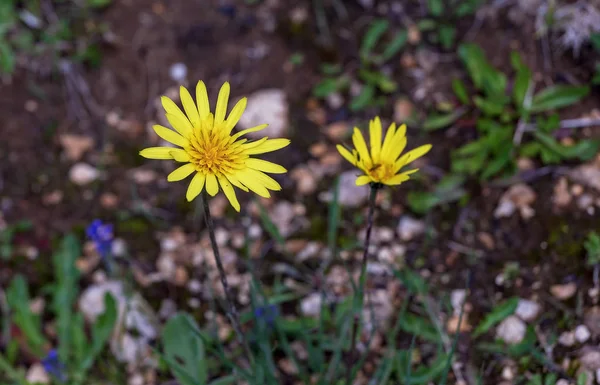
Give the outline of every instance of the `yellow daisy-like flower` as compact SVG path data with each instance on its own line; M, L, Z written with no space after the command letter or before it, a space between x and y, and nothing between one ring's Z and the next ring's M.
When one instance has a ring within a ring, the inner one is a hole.
M406 124L401 125L397 130L395 122L390 125L382 142L382 125L378 116L369 123L370 145L370 151L360 130L355 127L352 137L354 148L350 151L341 145L336 146L341 155L353 165L365 173L357 178L356 185L360 186L370 183L390 185L398 185L410 179L410 175L419 170L417 168L398 173L402 168L427 153L432 148L430 144L423 145L400 156L407 144L406 131Z
M169 174L167 178L170 182L183 180L194 173L186 194L187 201L191 201L199 195L205 187L210 196L215 196L221 188L235 210L239 212L240 208L233 186L245 191L251 191L262 197L270 197L269 190L278 191L282 189L279 183L264 173L287 173L285 168L275 163L251 157L253 155L271 152L286 147L291 141L287 139L269 139L265 137L259 140L251 141L240 138L247 133L259 131L267 127L267 123L231 134L233 129L241 117L246 107L247 99L243 98L235 105L227 118L227 106L230 93L230 86L228 82L224 83L219 92L214 115L210 110L208 95L204 82L199 81L196 88L196 104L186 87L180 87L180 97L185 113L170 99L164 95L161 99L167 119L175 131L160 125L153 125L155 133L163 139L182 148L166 147L153 147L142 150L139 155L149 159L171 159L184 164Z

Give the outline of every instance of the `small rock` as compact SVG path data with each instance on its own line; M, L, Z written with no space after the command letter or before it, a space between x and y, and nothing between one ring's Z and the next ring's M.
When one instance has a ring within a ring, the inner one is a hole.
M515 373L514 368L513 368L509 366L505 366L502 370L502 371L501 375L504 380L511 381L514 379L515 375Z
M61 203L64 195L62 191L58 190L55 190L45 195L42 198L42 200L44 205L55 205Z
M566 207L570 204L572 200L572 196L569 192L567 178L561 177L558 182L554 187L554 194L552 199L555 205L560 208Z
M104 313L104 299L106 294L110 293L116 301L118 309L122 309L125 307L126 299L124 292L122 283L118 281L109 281L87 287L79 299L79 308L86 319L91 323L95 322L97 317Z
M395 102L394 107L394 121L401 124L413 116L414 106L408 99L404 98L403 99L399 99Z
M309 195L315 192L317 188L317 180L312 172L305 166L301 166L296 168L291 172L290 176L297 184L297 190L300 194L305 195Z
M288 117L288 104L284 90L278 89L266 89L257 91L249 96L246 109L239 122L240 127L244 129L263 124L269 121L269 126L260 132L250 133L246 136L253 138L261 138L265 136L272 138L285 137L289 126Z
M338 92L333 92L329 94L328 94L326 98L327 103L331 109L336 110L343 106L344 102L344 99L342 95Z
M276 226L280 234L284 237L286 237L292 233L293 229L292 225L292 221L295 217L293 209L293 205L289 202L285 201L281 201L276 204L271 213L271 218L273 222Z
M373 8L374 4L375 4L375 0L358 0L358 3L362 6L367 9L369 9Z
M449 318L446 324L447 332L453 334L459 331L460 333L469 332L472 330L472 327L468 321L468 315L464 312L461 320L460 315L454 314ZM459 320L460 322L460 330L459 327Z
M131 171L131 176L133 180L136 184L143 185L148 184L152 182L157 179L157 174L154 170L146 169L137 169Z
M585 186L590 187L600 192L600 169L597 164L593 163L589 163L580 166L573 169L568 173L568 177L572 180Z
M100 197L100 202L103 208L108 209L113 209L117 206L118 202L118 198L115 194L111 193L103 193Z
M559 284L551 286L550 291L553 296L560 300L566 300L572 297L577 292L577 287L575 283L571 282L566 284Z
M356 186L356 182L357 174L355 170L351 170L345 172L340 175L339 190L338 200L340 205L346 207L357 207L364 203L367 199L369 194L369 189L364 186Z
M303 315L315 317L319 316L321 310L322 302L321 293L312 293L304 298L301 302L301 311Z
M591 207L594 203L594 198L589 194L583 194L577 198L577 205L579 209L584 210L586 210Z
M566 347L570 347L574 345L576 341L575 337L575 333L571 331L562 332L558 339L559 344Z
M589 346L584 346L580 351L580 362L583 367L588 370L595 371L600 369L600 352L597 348Z
M523 320L527 322L533 321L538 315L542 307L537 303L533 301L525 299L520 299L518 303L517 310L516 308L515 314Z
M505 342L505 343L513 345L522 342L525 336L526 332L526 324L521 319L516 316L512 315L503 320L500 324L497 329L497 337Z
M562 378L556 381L555 385L570 385L569 381L565 379L562 379Z
M351 130L351 126L347 122L339 121L333 123L326 127L325 132L330 139L334 141L339 141L343 140L347 136L348 136Z
M29 306L31 312L36 315L40 315L43 313L45 306L45 301L43 297L36 297L30 301Z
M477 235L478 240L483 244L485 248L489 250L493 250L495 247L495 242L494 238L490 233L486 232L479 232Z
M94 141L91 137L76 135L68 134L64 134L59 137L60 144L63 148L68 159L72 161L76 161L80 160L84 153L89 150L94 146Z
M583 343L587 341L591 336L591 333L589 329L584 325L580 325L576 327L574 334L575 334L575 338L579 343Z
M172 65L171 66L169 70L169 74L172 80L178 83L180 83L184 82L187 76L187 71L188 73L187 66L183 63L176 63Z
M410 24L408 28L408 40L410 44L415 45L419 43L421 39L421 33L418 26L415 24Z
M399 235L401 240L405 241L409 241L421 235L425 232L425 224L423 221L415 219L409 216L403 216L400 220L397 227L397 231Z
M100 172L94 167L86 163L77 163L70 169L69 174L69 179L74 183L80 186L86 185L96 180L100 177Z
M172 300L168 298L167 299L163 299L160 306L158 314L161 319L167 319L174 315L177 311L177 304Z
M135 373L129 377L128 381L128 385L144 385L145 383L144 376L140 373Z
M531 187L521 182L510 187L503 195L500 200L499 205L494 213L495 218L507 217L512 215L517 208L520 212L523 219L529 219L535 213L531 206L536 200L536 194Z
M584 315L584 323L594 336L600 335L600 307L594 306L587 310Z
M458 290L453 290L451 293L451 305L453 309L453 311L455 315L459 315L461 312L461 310L466 299L466 290L462 289L456 289Z
M50 384L50 376L46 371L41 363L34 363L28 370L26 375L26 379L28 383L33 384Z

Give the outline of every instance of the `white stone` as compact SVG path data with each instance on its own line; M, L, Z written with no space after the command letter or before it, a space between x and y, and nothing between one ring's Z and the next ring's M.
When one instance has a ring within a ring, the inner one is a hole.
M399 235L401 240L405 241L409 241L413 239L418 236L422 235L425 231L425 224L422 220L415 219L409 216L403 216L400 220L397 227L397 231Z
M120 257L124 257L127 253L127 246L125 241L121 238L118 238L114 239L111 245L111 251L113 255L113 256Z
M28 383L35 384L50 384L50 376L45 370L41 363L34 363L28 370L26 375L26 379Z
M540 305L533 301L525 299L519 299L518 305L516 309L515 314L525 321L528 322L533 321L538 315L541 309Z
M357 171L353 170L344 172L340 175L339 190L338 201L341 206L350 207L357 207L363 204L368 199L369 193L369 188L366 186L356 186Z
M100 171L94 167L86 163L80 162L73 165L69 172L69 179L74 183L80 186L86 185L96 180L100 177Z
M261 138L265 136L272 138L285 137L287 132L289 124L288 110L289 108L284 90L276 89L266 89L257 91L249 96L246 109L239 121L239 125L243 130L269 122L269 126L265 129L261 131L253 133L248 133L247 136L251 138Z
M316 317L320 315L322 303L321 293L312 293L304 298L301 302L301 311L303 315Z
M145 383L145 381L143 375L140 373L134 373L133 375L129 377L128 381L128 385L144 385Z
M104 313L104 299L106 294L110 293L117 302L117 306L120 310L125 307L126 298L125 297L122 283L118 281L109 281L100 284L89 286L80 297L79 302L79 307L85 318L91 323L95 322L96 318L100 315Z
M187 66L183 63L176 63L172 65L171 66L169 70L169 74L172 80L178 83L181 83L186 79L188 70L187 71Z
M500 324L497 329L497 337L505 342L505 343L513 345L522 342L525 336L526 332L526 323L516 316L512 315L503 320Z
M161 250L164 251L168 252L176 250L179 244L174 238L170 237L165 237L167 238L162 239L160 243Z
M575 343L575 333L571 331L562 332L558 339L558 343L563 346L568 347L572 347Z
M577 326L574 333L575 335L575 339L580 343L584 343L591 337L591 333L587 326L583 325L578 325L580 326Z
M451 305L455 314L457 315L460 314L462 308L466 298L466 290L462 289L456 289L458 290L453 290L451 293Z

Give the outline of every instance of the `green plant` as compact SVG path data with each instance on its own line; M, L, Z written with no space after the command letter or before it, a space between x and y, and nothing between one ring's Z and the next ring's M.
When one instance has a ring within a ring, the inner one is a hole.
M586 263L590 266L593 266L600 263L600 236L597 232L593 231L588 234L584 243L584 248L586 249L587 255Z
M404 29L390 34L390 22L384 19L375 19L369 26L362 39L359 51L359 68L351 73L343 73L343 68L339 65L325 64L321 69L325 78L313 88L313 95L322 99L335 92L347 91L353 79L357 78L361 86L360 92L351 99L349 106L350 110L357 111L374 106L383 106L387 101L386 95L396 91L397 83L387 74L382 70L382 66L393 58L405 46L407 39L407 33ZM387 34L389 38L385 39Z
M0 257L4 260L8 260L13 254L13 241L16 234L23 232L29 231L32 227L32 223L26 220L22 220L12 225L5 226L7 227L0 231Z
M0 75L10 77L16 69L19 62L26 62L34 60L42 61L49 60L44 66L49 66L54 70L59 59L66 58L92 65L98 65L101 58L99 44L106 29L104 24L92 21L95 11L111 4L112 0L89 0L72 5L66 6L59 1L48 1L46 8L42 7L39 0L5 0L0 3ZM50 18L48 12L52 13Z
M458 20L467 16L474 14L483 1L480 0L426 0L429 17L421 20L418 23L419 30L424 33L429 41L435 44L439 44L445 49L450 49L454 46L456 39L456 24Z
M59 369L72 385L84 384L88 373L102 352L111 334L117 318L117 306L112 296L107 294L104 300L105 310L91 327L91 336L87 333L83 314L75 311L75 301L78 295L79 273L74 263L80 255L80 246L78 240L72 235L68 235L62 241L59 249L53 256L55 282L48 288L51 293L51 314L43 314L44 318L53 316L56 327L56 344L44 334L41 315L31 312L29 289L26 279L22 276L18 275L13 279L6 292L8 305L10 312L10 322L22 334L28 350L41 360L48 355L48 347L55 346L57 357L64 369ZM22 380L22 370L12 368L9 364L14 364L14 351L5 357L0 353L0 360L10 369L7 373L10 379L20 384L25 384Z

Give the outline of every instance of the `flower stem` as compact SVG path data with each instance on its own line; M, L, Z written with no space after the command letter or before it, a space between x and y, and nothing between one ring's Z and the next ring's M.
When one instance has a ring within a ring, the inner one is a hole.
M364 288L366 283L366 270L371 236L374 220L374 213L376 205L376 197L380 185L376 184L371 184L370 191L369 203L365 241L363 255L361 263L361 269L358 288L355 292L355 303L358 302L357 308L361 311L363 306ZM351 343L347 368L346 384L351 385L353 369L355 359L359 325L361 313L357 314L353 314L353 321ZM356 307L353 307L353 311L356 311Z
M252 355L248 344L242 332L239 320L239 316L231 290L227 280L226 273L223 266L218 246L216 240L213 223L208 200L208 196L205 191L202 198L204 209L204 214L214 255L220 278L225 294L227 306L226 314L232 326L237 337L238 342L243 348L249 363L252 364Z

